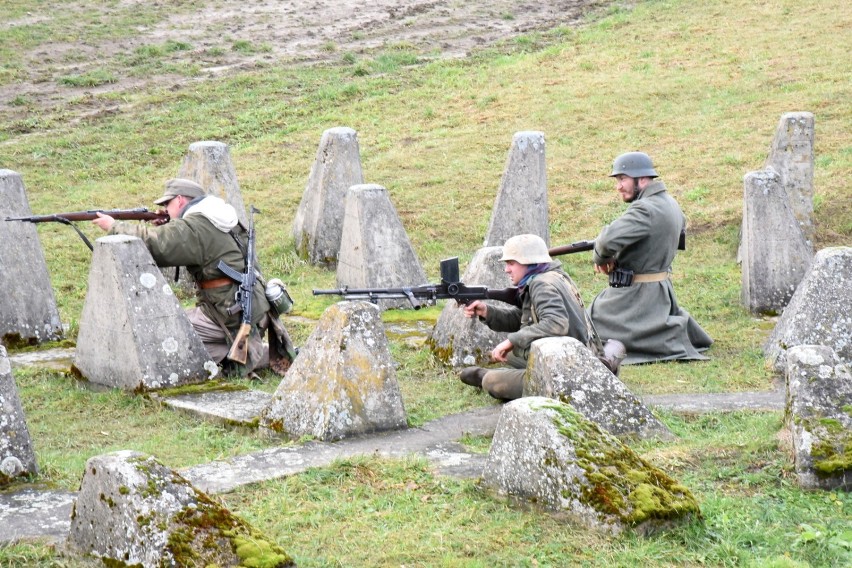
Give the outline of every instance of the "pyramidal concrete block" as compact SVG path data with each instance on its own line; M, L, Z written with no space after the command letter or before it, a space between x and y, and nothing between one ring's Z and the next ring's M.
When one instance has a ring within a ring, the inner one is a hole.
M294 220L293 234L298 255L315 265L335 265L340 251L347 189L364 183L356 130L345 127L327 129L322 135L313 166Z
M11 365L5 348L0 344L0 488L4 487L19 477L29 474L37 474L38 470L35 456L25 417L12 373Z
M358 288L394 288L427 284L427 278L395 209L385 188L374 184L363 184L350 187L347 192L340 253L336 274L337 285L341 287ZM378 305L383 308L408 308L412 305L406 300L379 300Z
M482 365L490 362L490 354L494 347L506 338L507 333L493 331L476 318L466 318L460 306L453 301L447 301L427 342L434 355L444 363L453 367ZM475 253L461 280L467 285L480 285L492 288L505 288L511 284L504 271L504 264L499 260L502 255L502 246L481 248ZM494 304L495 300L486 300L485 304Z
M8 346L33 344L61 339L63 332L53 290L35 224L17 221L5 221L7 217L32 216L21 175L16 172L0 168L0 340Z
M822 345L830 347L845 364L852 364L852 265L852 247L830 247L817 252L809 270L796 290L764 346L764 355L771 366L778 372L783 373L787 365L786 357L788 349L800 345Z
M323 313L316 327L278 387L271 402L261 413L260 430L268 434L296 438L307 435L326 441L332 441L360 434L405 428L407 419L378 306L362 301L344 301L331 306Z
M782 185L788 196L794 215L809 246L812 246L815 230L812 217L813 213L813 195L815 118L811 112L791 112L783 114L779 121L765 166L779 173Z
M852 376L849 365L843 364L830 347L818 345L800 345L790 348L787 358L786 385L787 400L786 425L790 432L797 476L800 486L806 489L835 489L852 490L852 388Z
M700 514L698 503L689 489L643 459L617 439L586 419L570 405L545 397L525 397L506 403L501 413L482 475L482 486L501 495L523 500L552 512L568 516L589 527L610 533L619 533L629 528L641 533L658 530Z
M784 191L779 174L771 169L749 173L744 178L744 198L741 249L741 301L752 313L780 313L788 303L812 262L813 252L798 223L791 208L788 194Z
M520 234L534 234L540 236L546 243L550 242L544 133L535 131L522 131L514 135L500 187L497 194L489 227L484 242L484 246L502 246L508 238Z
M123 235L113 235L97 239L90 270L87 294L81 318L74 364L76 371L91 382L126 390L144 391L204 382L216 376L219 368L209 357L204 346L141 239Z
M239 219L244 226L248 227L248 218L246 209L242 196L235 168L232 161L228 144L216 141L200 141L191 144L179 170L178 177L192 180L200 185L210 194L221 198L235 208Z
M535 341L532 345L523 390L523 396L542 396L559 400L572 406L588 420L592 421L611 434L624 437L674 439L674 435L599 359L579 341L570 337L551 337Z
M187 480L152 457L134 451L124 450L90 458L86 464L78 496L73 508L68 543L69 549L101 559L107 566L142 566L148 568L171 566L262 566L280 568L294 566L292 559L284 550L254 527L190 484Z

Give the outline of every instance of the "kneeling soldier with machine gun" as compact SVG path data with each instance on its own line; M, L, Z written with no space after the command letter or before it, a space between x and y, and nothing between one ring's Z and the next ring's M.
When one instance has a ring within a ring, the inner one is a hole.
M492 351L492 359L510 365L509 369L489 369L470 367L461 372L460 379L466 384L482 388L495 398L506 400L519 398L522 393L523 379L532 342L545 337L558 336L572 336L591 349L615 374L624 348L615 342L603 348L583 307L582 301L572 280L560 267L561 263L553 261L543 240L535 235L519 235L508 240L504 246L503 261L513 286L502 289L492 289L482 286L468 286L459 281L458 258L441 261L441 283L401 288L314 290L314 295L333 294L342 296L348 300L365 300L373 302L384 299L408 298L414 308L419 309L423 303L432 304L439 299L454 299L462 307L467 317L477 317L496 331L513 332ZM556 255L592 249L593 243L584 242L557 248ZM488 305L481 300L500 300L502 304Z

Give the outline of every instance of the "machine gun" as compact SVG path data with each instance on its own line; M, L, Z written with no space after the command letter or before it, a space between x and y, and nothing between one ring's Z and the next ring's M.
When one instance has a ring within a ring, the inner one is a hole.
M238 272L220 260L217 267L222 272L236 282L240 283L237 293L234 314L238 309L242 311L241 323L230 349L227 358L241 364L246 364L248 352L248 342L252 326L252 315L253 291L257 276L255 265L255 241L254 214L258 212L252 204L250 211L247 246L245 264L245 273Z
M33 223L57 222L71 226L77 233L91 251L94 247L89 240L72 222L89 221L97 219L98 213L112 217L118 220L138 220L153 221L158 220L164 222L169 222L169 215L164 212L152 212L145 208L137 208L133 209L123 209L105 210L101 209L84 211L69 212L23 217L6 217L4 221L17 221Z
M423 305L434 305L438 299L452 299L461 304L468 304L475 300L492 299L519 306L518 287L509 287L502 289L491 289L485 286L469 286L460 282L458 256L440 261L441 283L395 288L371 288L359 289L344 287L339 289L323 290L313 289L313 295L340 295L346 300L365 300L376 304L379 300L398 299L407 299L415 310L419 310Z

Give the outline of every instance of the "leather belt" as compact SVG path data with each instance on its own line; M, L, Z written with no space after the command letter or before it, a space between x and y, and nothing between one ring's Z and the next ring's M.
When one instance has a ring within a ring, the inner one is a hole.
M235 283L232 279L224 277L199 282L198 284L199 288L204 289L220 288L222 287L229 286Z
M659 272L661 273L634 274L633 279L633 283L637 283L660 282L666 280L670 277L668 272Z

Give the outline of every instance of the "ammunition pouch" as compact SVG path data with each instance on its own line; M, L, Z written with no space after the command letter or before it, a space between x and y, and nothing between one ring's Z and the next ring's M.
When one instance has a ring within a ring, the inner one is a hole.
M634 274L632 270L617 267L609 273L609 286L614 288L629 287L633 284Z

